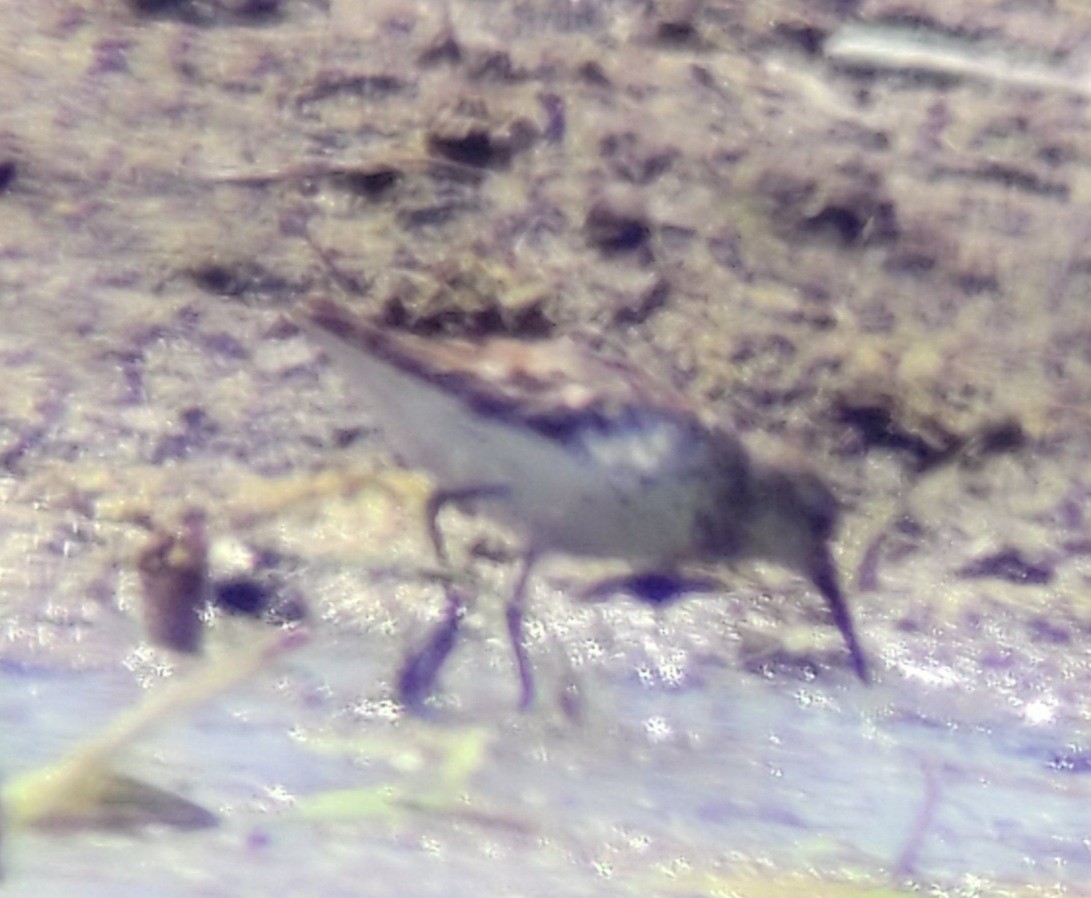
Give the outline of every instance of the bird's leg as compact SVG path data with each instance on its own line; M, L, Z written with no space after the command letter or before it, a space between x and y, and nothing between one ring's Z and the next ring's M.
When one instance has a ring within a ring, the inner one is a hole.
M399 698L408 708L419 708L433 690L439 670L454 647L459 628L469 600L459 587L449 582L445 586L446 607L443 619L432 631L422 646L408 656L399 671L397 681ZM443 537L438 525L438 517L444 506L452 502L500 496L504 491L504 487L483 486L458 490L435 490L425 506L426 525L435 555L442 566L449 567L449 558Z
M824 549L815 561L812 577L814 583L827 602L835 623L842 635L851 656L853 668L860 680L866 684L871 681L865 656L856 634L850 611L838 584L837 573L828 549Z
M534 702L534 688L533 673L523 640L523 621L527 587L530 573L538 557L538 552L532 547L527 550L510 599L506 609L506 617L509 635L520 683L520 693L519 710L526 710Z
M461 619L464 614L464 598L455 585L445 587L447 604L443 619L428 636L423 645L409 654L398 672L397 685L399 700L409 709L419 709L432 691L439 671L454 646Z
M433 491L426 504L424 511L428 533L438 560L446 566L449 562L444 541L438 526L438 516L447 504L490 498L503 498L508 492L508 488L501 485L484 484L478 486L455 489L437 489Z

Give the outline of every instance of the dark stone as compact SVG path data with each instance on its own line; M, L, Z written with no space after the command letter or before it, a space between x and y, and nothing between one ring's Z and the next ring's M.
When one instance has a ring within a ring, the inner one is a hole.
M894 419L889 409L878 406L853 406L845 405L840 410L840 420L855 430L867 448L883 448L905 453L912 457L918 469L923 470L935 462L943 452L925 440L903 429Z
M433 135L429 139L429 147L434 153L455 162L469 166L482 168L507 162L507 154L494 144L487 130L483 128L475 128L460 136L456 137Z
M217 584L215 588L215 605L229 612L247 616L257 616L263 613L269 604L270 594L266 587L252 578L240 577Z
M645 244L650 236L650 228L646 222L636 216L617 211L605 202L600 201L592 206L585 219L585 231L590 243L606 253L615 253L634 250Z
M220 296L239 298L261 294L267 295L284 293L291 287L285 279L271 272L258 263L248 261L235 264L227 264L212 262L190 269L187 273L197 287L205 292Z
M594 584L584 592L582 598L587 601L600 601L623 591L639 602L659 607L669 604L688 594L713 591L720 588L720 583L709 578L688 577L676 572L649 571L605 579Z

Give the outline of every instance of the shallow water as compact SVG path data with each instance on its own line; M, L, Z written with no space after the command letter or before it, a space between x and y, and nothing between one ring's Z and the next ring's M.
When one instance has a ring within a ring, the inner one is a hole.
M434 724L383 720L382 702L360 704L362 684L386 675L364 660L358 646L320 637L267 675L172 724L118 761L127 772L190 797L221 817L218 829L188 833L154 829L137 834L20 832L8 838L6 894L60 893L79 885L80 894L261 894L280 887L325 894L351 893L354 878L367 875L372 894L478 895L482 886L526 894L626 894L651 887L669 889L681 871L817 870L834 879L849 875L946 884L991 883L1064 884L1076 895L1091 875L1084 777L1058 768L1074 736L1057 722L1034 725L986 709L980 693L945 694L942 713L925 714L932 692L891 674L867 690L850 682L766 682L712 669L702 685L667 688L645 686L621 657L584 675L583 723L537 714L492 713L489 750L467 785L467 801L448 810L333 822L307 820L296 803L326 790L430 783L428 768L443 759L429 732L453 734L500 698L465 696L467 705ZM7 668L0 697L9 745L8 777L50 759L132 701L139 691L127 670L52 673ZM455 690L481 673L480 659L456 659L449 680ZM505 675L502 658L484 668L494 681ZM489 813L485 820L460 815L462 809Z

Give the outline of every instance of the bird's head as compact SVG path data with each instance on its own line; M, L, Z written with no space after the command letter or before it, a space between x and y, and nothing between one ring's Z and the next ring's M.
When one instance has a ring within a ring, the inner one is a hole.
M861 680L869 681L867 663L856 636L850 612L840 587L829 544L836 533L840 510L836 497L816 473L800 466L769 463L756 463L752 473L752 521L747 532L749 553L797 571L810 579L825 600L850 652L854 669Z

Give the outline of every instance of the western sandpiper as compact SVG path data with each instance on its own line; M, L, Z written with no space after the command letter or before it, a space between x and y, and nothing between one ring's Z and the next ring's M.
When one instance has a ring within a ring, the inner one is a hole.
M505 613L526 706L533 698L533 678L521 634L528 579L535 562L552 553L625 560L634 568L634 592L652 583L649 602L673 597L673 575L684 563L766 559L807 576L826 601L847 646L856 675L867 682L869 669L839 583L829 547L839 511L833 494L812 471L755 457L733 433L706 420L682 394L619 361L606 358L574 339L533 341L432 338L373 325L336 302L323 299L312 301L295 320L338 363L353 388L367 393L390 445L403 463L429 471L439 486L428 513L436 551L446 557L435 519L448 500L472 499L525 537L524 559ZM421 650L411 655L400 676L401 697L416 704L431 691L440 666L454 643L464 598L452 587L447 616Z

